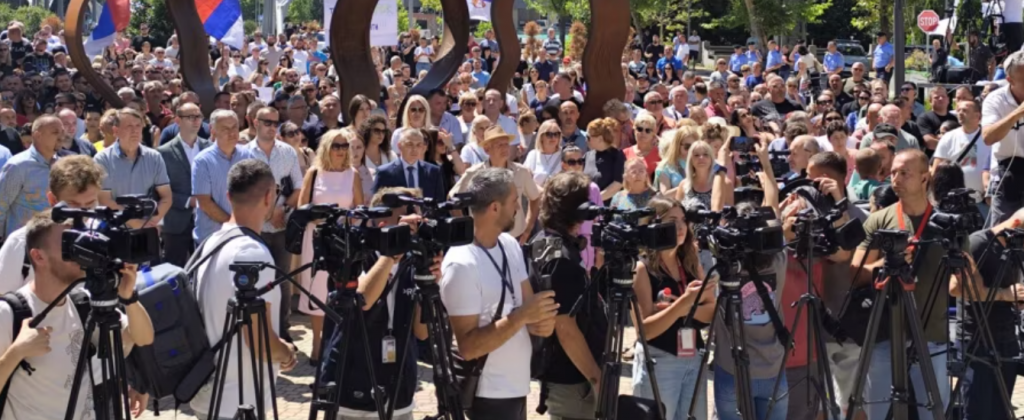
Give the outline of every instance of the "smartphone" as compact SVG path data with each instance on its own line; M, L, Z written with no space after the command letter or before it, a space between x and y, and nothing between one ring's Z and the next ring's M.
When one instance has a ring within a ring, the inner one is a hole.
M731 138L730 147L730 151L740 152L745 153L751 151L751 145L748 138L744 136L737 136Z

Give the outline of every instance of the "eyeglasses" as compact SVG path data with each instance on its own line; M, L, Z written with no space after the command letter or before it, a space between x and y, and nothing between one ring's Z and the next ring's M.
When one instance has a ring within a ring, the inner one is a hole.
M870 99L870 97L868 96L861 96L857 98L859 99L857 100L862 101L866 101Z
M824 120L828 122L839 121L843 121L843 118L841 117L828 117Z
M299 130L290 130L286 131L283 131L282 134L283 137L291 137L296 136L299 134Z
M908 87L903 87L901 88L901 92L906 92L915 90L911 87L907 86Z
M832 100L820 100L816 103L829 105L833 104L833 102Z
M417 107L414 108L412 107L408 109L410 113L425 113L425 108Z
M349 143L332 143L330 147L332 151L348 150L350 146Z
M654 128L636 126L638 127L635 127L636 132L641 133L650 134L654 132Z
M263 119L261 118L257 120L265 127L277 127L280 123L279 121L273 120Z
M551 131L543 133L543 136L547 138L557 138L561 137L561 132L555 131Z
M379 135L384 135L388 132L387 131L386 129L378 128L373 128L370 130L372 134Z
M204 116L197 114L195 115L179 115L177 116L183 120L193 122L201 120Z
M562 161L569 166L581 166L585 164L585 158L582 158L578 159L566 159Z

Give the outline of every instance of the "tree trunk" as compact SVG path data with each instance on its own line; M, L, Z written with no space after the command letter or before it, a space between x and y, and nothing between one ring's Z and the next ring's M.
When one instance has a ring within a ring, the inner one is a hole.
M764 34L756 17L756 12L753 0L743 0L746 7L750 23L751 34L757 39L757 49L764 51L765 49L766 41Z

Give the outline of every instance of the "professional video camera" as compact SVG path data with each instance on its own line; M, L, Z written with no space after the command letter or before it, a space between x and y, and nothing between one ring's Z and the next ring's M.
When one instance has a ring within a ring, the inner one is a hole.
M464 209L469 206L472 195L470 193L458 194L450 201L438 202L431 198L417 198L400 194L391 193L383 195L383 204L390 209L403 206L419 206L422 210L424 219L411 239L410 248L416 260L416 272L413 277L418 281L434 282L436 280L429 270L433 257L439 253L453 246L459 246L472 243L474 239L473 221L471 217L448 217L447 213L452 210Z
M973 190L966 188L959 188L947 192L943 197L939 198L938 208L931 216L928 223L946 233L958 237L962 237L980 229L984 225L984 220L976 206L976 201L973 196Z
M710 249L716 258L731 261L738 261L743 254L752 253L769 255L781 251L784 244L781 226L764 226L767 221L776 219L774 213L770 208L759 208L754 212L741 216L735 207L726 207L720 212L716 212L704 210L688 211L685 215L687 220L695 224L698 239L702 248ZM719 224L723 219L727 223L723 226Z
M754 152L754 141L744 136L731 137L730 144L730 151L736 152L739 158L736 164L736 171L740 187L760 187L760 181L754 173L763 171L763 164ZM780 176L789 172L789 165L786 157L791 153L787 150L769 150L769 162L775 175Z
M602 220L594 224L592 239L593 245L603 249L607 252L626 251L630 249L636 250L643 248L658 250L671 248L676 246L675 224L667 223L654 223L640 226L640 218L654 216L654 210L649 208L630 210L623 210L593 205L589 202L581 205L577 210L580 220L596 220L599 216Z
M806 202L808 207L797 213L797 219L794 225L793 229L797 236L797 240L787 245L792 249L796 251L798 256L803 257L812 251L818 255L832 255L840 249L852 250L864 240L865 236L862 224L858 219L852 218L841 226L836 227L835 223L842 218L848 207L848 198L835 203L833 196L820 192L818 181L804 179L793 182L786 187L790 194L796 194Z
M55 222L62 223L69 219L73 220L73 228L63 231L61 246L63 260L73 261L81 265L83 269L117 269L121 263L137 264L154 260L159 257L159 236L156 228L131 229L125 225L129 220L149 218L156 210L156 203L151 199L133 195L118 197L115 201L124 209L116 210L105 207L100 207L93 209L74 209L60 203L53 208L51 217Z
M360 274L363 265L367 265L375 259L374 251L384 255L400 255L408 252L411 241L410 226L375 227L370 222L375 219L388 217L392 214L389 208L370 208L362 206L352 209L343 209L334 204L308 204L294 211L288 221L286 237L293 239L287 243L289 251L295 250L300 251L304 232L308 223L317 220L324 220L315 226L313 239L314 261L313 271L324 270L346 281L353 279ZM358 225L353 223L358 220L362 220Z

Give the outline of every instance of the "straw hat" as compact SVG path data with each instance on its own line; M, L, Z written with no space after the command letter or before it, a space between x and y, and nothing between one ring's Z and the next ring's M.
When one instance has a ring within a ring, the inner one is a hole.
M478 144L482 147L487 145L494 141L503 139L511 142L515 136L507 133L497 124L492 126L486 130L482 140L478 141Z

